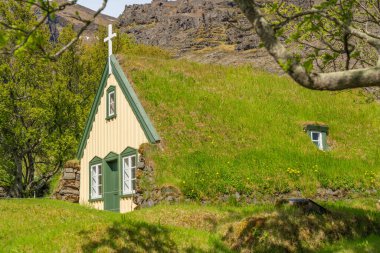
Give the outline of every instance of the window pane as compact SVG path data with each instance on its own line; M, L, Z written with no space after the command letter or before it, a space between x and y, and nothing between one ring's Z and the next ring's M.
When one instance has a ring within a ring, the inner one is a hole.
M135 179L135 168L131 168L131 178L134 179Z
M136 181L134 180L132 180L131 184L132 182L132 190L135 190L136 188Z
M102 169L101 165L98 165L98 174L101 175L102 173Z
M98 187L98 191L97 195L100 196L101 196L102 192L102 187L100 184Z
M98 178L98 184L101 185L102 183L102 175L99 175Z
M319 137L320 133L313 132L312 135L312 140L315 141L319 140Z
M129 167L129 160L127 156L125 159L124 157L124 160L126 167Z
M134 167L136 166L136 156L134 155L135 156L131 156L131 166Z
M115 92L111 92L110 94L109 92L109 115L113 115L115 112Z
M124 179L129 179L129 176L128 169L125 169L124 172Z

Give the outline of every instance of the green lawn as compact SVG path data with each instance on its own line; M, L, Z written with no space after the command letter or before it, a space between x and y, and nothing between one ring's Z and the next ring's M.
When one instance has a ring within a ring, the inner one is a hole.
M129 49L128 54L118 57L134 86L146 110L163 140L162 149L150 152L149 156L154 162L158 183L178 186L186 196L195 199L214 199L223 194L239 192L260 199L260 196L299 190L306 196L313 196L318 188L345 189L359 192L380 187L380 105L376 102L370 102L361 90L335 92L306 90L287 78L255 70L248 66L234 67L200 64L171 58L157 51L146 49L141 52L139 45L137 50ZM303 123L311 121L324 122L330 127L328 141L331 151L323 152L316 148L302 129Z
M376 200L372 199L331 203L322 203L334 213L326 215L303 214L297 210L287 207L276 207L268 205L233 207L225 205L211 206L204 206L192 203L173 205L161 205L151 208L139 210L124 215L103 211L94 210L84 206L47 199L26 199L22 200L0 200L1 221L0 226L0 252L139 252L233 252L237 251L274 252L306 252L323 250L321 252L377 252L380 237L371 234L380 233L380 213L375 210ZM367 251L358 251L363 248Z

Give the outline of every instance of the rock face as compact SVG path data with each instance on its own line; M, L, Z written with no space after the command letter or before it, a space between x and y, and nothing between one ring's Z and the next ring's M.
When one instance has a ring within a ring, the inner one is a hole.
M63 200L75 203L79 202L80 177L80 168L79 163L74 163L68 162L70 163L66 163L59 185L55 192L53 193L52 198L60 200Z
M258 47L259 41L258 36L251 31L243 31L231 25L231 23L241 27L250 27L249 23L244 17L233 1L223 0L181 0L175 1L157 0L153 0L151 4L137 5L126 6L125 10L119 18L120 26L122 31L133 35L136 39L138 43L153 45L177 50L183 52L226 44L235 45L236 50L242 50L254 48Z
M259 47L259 38L252 29L246 29L252 27L233 0L179 0L175 1L159 0L153 0L151 4L137 5L126 6L125 10L119 18L119 23L122 31L133 35L139 43L158 46L171 49L175 49L178 53L194 50L217 46L226 44L235 46L235 50L247 50ZM291 2L302 7L309 7L315 2L312 0L291 0Z

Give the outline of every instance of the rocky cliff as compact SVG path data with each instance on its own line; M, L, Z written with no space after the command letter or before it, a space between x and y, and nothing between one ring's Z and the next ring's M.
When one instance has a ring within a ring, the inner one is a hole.
M122 31L131 34L136 38L137 42L152 45L178 50L180 52L185 52L191 50L195 50L223 45L233 45L236 51L246 50L259 47L259 39L252 29L248 29L251 25L242 13L233 0L179 0L175 1L161 0L153 0L151 4L135 5L126 6L123 14L119 17L119 21ZM291 0L292 3L306 8L311 6L315 0Z
M157 0L153 0L151 4L137 5L126 6L125 10L119 18L120 26L122 31L131 34L136 38L137 42L172 49L182 53L191 50L197 50L209 47L214 47L222 45L233 45L236 50L245 50L255 48L259 45L259 39L251 30L243 31L237 27L247 28L251 25L248 22L243 16L240 10L233 1L225 0L181 0L175 1Z

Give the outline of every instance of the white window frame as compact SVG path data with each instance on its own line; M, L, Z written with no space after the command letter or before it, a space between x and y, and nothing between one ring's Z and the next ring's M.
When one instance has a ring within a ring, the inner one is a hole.
M310 131L311 136L310 137L313 143L317 144L317 147L321 150L323 150L322 132L318 131ZM316 140L313 139L313 134L318 134L318 139Z
M108 93L108 117L111 117L115 115L116 111L116 100L115 91L113 90ZM112 113L111 111L111 97L112 93L114 98L113 101L114 108Z
M91 191L90 193L91 199L97 199L102 198L102 192L99 192L99 186L102 187L102 191L103 189L103 182L99 182L99 181L103 181L98 179L101 176L103 180L103 174L102 165L100 162L99 164L95 164L90 166L90 190Z
M135 192L135 188L134 190L133 186L136 186L136 176L137 160L137 156L138 155L134 154L133 155L129 155L122 158L122 194L125 195L134 194ZM132 161L134 157L134 164L132 167ZM132 171L134 171L134 177L132 177Z

